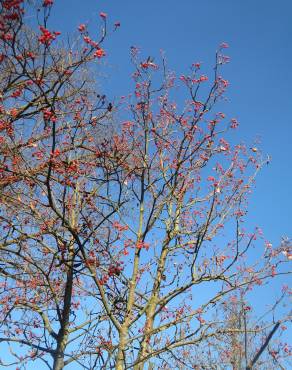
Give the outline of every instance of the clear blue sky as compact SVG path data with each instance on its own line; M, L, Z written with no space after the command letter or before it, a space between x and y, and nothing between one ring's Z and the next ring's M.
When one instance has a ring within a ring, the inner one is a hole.
M100 24L99 12L107 12L109 25L118 20L122 23L120 29L109 37L104 46L107 52L106 77L100 83L110 97L119 97L132 91L130 49L132 45L140 47L145 56L151 55L159 60L160 49L165 51L169 67L180 74L185 72L193 61L202 61L207 73L213 65L215 52L219 44L224 41L231 45L227 52L232 61L222 71L223 76L231 82L227 94L229 101L223 109L230 117L236 117L241 124L234 140L252 144L254 139L260 139L262 152L272 157L271 163L262 170L257 178L256 187L250 199L247 223L251 230L255 226L260 226L263 230L265 238L278 246L282 236L292 237L292 56L292 0L280 0L276 2L271 0L150 0L144 1L132 0L56 0L50 26L66 35L76 29L79 24L89 22L92 36L96 35ZM279 285L274 283L271 288L276 295L279 291Z
M131 67L129 60L129 49L131 45L139 46L145 54L159 58L159 50L163 49L166 53L169 66L180 73L184 72L193 61L202 61L208 69L213 61L216 48L223 40L231 45L228 53L231 57L231 63L225 67L224 74L231 84L228 94L229 101L224 111L240 120L241 126L237 135L239 139L251 144L255 137L260 137L262 150L273 158L271 164L261 172L257 180L257 187L251 199L249 217L250 225L261 225L268 239L278 244L282 235L292 236L292 163L292 62L292 0L280 0L276 2L271 0L149 0L145 1L129 0L55 0L54 15L51 24L64 33L74 30L79 23L90 21L92 33L98 25L100 10L108 13L109 23L119 20L121 24L119 31L110 36L105 46L108 54L107 74L112 77L102 83L111 96L118 96L128 93L131 87L129 78Z
M132 84L130 78L132 69L129 50L132 45L140 47L145 56L151 55L158 60L160 49L165 51L169 67L179 74L185 72L192 62L202 61L206 67L206 72L210 71L217 46L224 41L230 45L228 52L231 58L231 63L225 67L223 74L231 83L228 93L229 103L225 105L225 111L229 116L237 118L241 124L235 139L252 145L254 138L260 138L262 151L272 157L270 165L264 168L258 177L256 188L250 199L248 224L251 228L256 225L261 226L267 239L277 246L280 242L281 237L285 235L292 237L292 95L292 0L203 0L149 0L145 1L133 0L55 0L50 27L55 30L60 30L63 36L76 30L78 24L90 22L92 37L100 24L99 11L108 13L108 23L121 22L121 28L109 37L104 46L107 53L105 72L108 76L100 82L111 98L125 95L131 91ZM274 293L279 289L279 285L275 284L271 286Z
M241 124L236 140L252 143L254 138L260 137L262 151L272 156L272 162L258 176L256 188L250 200L248 222L250 226L258 225L262 227L266 238L276 245L280 242L281 236L286 235L292 237L292 53L292 0L183 0L82 0L55 0L52 17L50 24L53 29L62 31L63 36L75 29L81 23L90 22L92 35L94 35L94 26L98 30L100 10L108 13L109 23L121 21L121 28L107 39L105 46L108 55L106 71L109 77L100 83L112 98L129 93L131 89L130 74L132 69L129 59L130 45L139 46L146 56L150 55L158 59L160 48L165 51L170 69L184 73L193 61L202 61L208 70L212 65L216 48L223 40L231 46L227 53L231 58L231 63L225 67L224 76L232 83L228 92L229 103L225 105L225 111L229 116L237 117Z

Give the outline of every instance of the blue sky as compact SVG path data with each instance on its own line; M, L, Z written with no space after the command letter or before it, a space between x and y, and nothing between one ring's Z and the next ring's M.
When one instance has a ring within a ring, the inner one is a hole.
M247 225L251 228L257 225L262 228L266 239L278 246L282 236L292 236L292 198L291 194L292 184L292 144L292 106L291 102L292 72L292 48L291 44L292 32L292 0L282 0L277 2L270 0L149 0L145 1L131 0L85 0L56 0L52 21L52 25L66 34L83 22L90 22L92 35L99 29L99 11L107 12L109 25L118 20L122 23L120 29L109 37L105 45L107 56L106 76L101 83L111 97L117 97L128 94L133 86L130 77L132 70L129 54L131 45L140 47L145 56L151 55L159 61L159 53L161 49L165 51L169 67L179 74L185 73L192 62L202 60L206 73L210 72L213 65L215 52L219 44L224 41L230 45L228 52L232 60L224 69L222 73L231 83L227 94L229 101L223 108L229 117L236 117L241 125L234 139L252 145L254 139L261 139L260 147L264 155L269 154L272 158L271 163L262 170L257 179L256 187L250 199ZM272 289L276 292L280 288L275 284Z
M64 35L75 30L79 24L89 22L91 35L97 35L100 23L99 12L107 12L109 25L119 20L122 24L119 30L109 36L104 46L107 52L105 75L99 82L110 97L119 97L132 91L130 52L130 46L138 46L146 57L151 54L158 62L161 49L165 52L169 68L180 74L186 72L192 62L199 61L203 62L203 71L207 73L211 71L216 49L221 42L227 42L230 46L226 53L231 57L231 62L225 66L221 74L231 82L227 95L229 102L224 105L224 112L230 117L236 117L240 123L240 129L235 133L234 142L244 142L251 146L255 139L261 141L259 147L265 155L271 156L272 162L259 173L254 191L250 198L249 209L246 226L252 230L254 226L260 226L263 230L265 238L278 247L282 236L292 236L292 198L291 194L292 184L292 106L291 102L292 72L292 48L291 44L292 32L292 0L275 1L269 0L149 0L145 1L131 0L56 0L50 25ZM279 284L271 285L274 294L279 293ZM287 282L285 277L280 284Z
M230 101L225 106L225 111L228 115L237 117L241 124L236 140L252 143L254 138L260 138L262 151L272 157L272 162L258 176L256 189L250 201L249 225L261 225L267 238L277 245L283 235L292 236L291 224L292 216L292 173L291 169L292 147L290 143L292 136L292 106L291 102L292 70L291 64L292 54L291 40L292 34L292 0L282 0L277 2L270 0L200 0L149 0L145 1L129 0L88 0L80 2L79 0L56 0L51 24L64 33L71 32L80 23L90 21L93 36L98 27L100 10L108 13L109 24L117 20L121 21L121 29L109 37L105 45L108 54L106 76L101 84L108 91L109 96L116 97L128 93L131 88L130 74L132 66L129 61L129 50L132 45L139 46L144 54L154 56L158 61L160 49L165 51L169 67L179 73L184 73L193 61L202 61L206 72L210 71L217 46L224 40L230 44L229 54L232 62L224 68L223 75L231 82L227 95Z
M223 74L231 83L227 94L229 101L223 108L229 117L236 117L240 123L240 129L235 135L235 140L242 141L252 145L254 139L260 138L262 151L272 157L270 165L265 167L258 176L256 188L250 199L248 221L250 227L258 225L263 229L266 238L276 245L280 243L281 237L285 235L292 237L291 221L292 217L292 172L291 168L292 154L292 106L291 102L292 72L292 48L291 44L292 32L292 0L273 1L269 0L149 0L145 1L133 0L55 0L50 27L55 30L60 30L63 36L77 30L78 24L90 22L91 35L97 34L100 22L99 15L100 10L108 13L108 23L121 22L121 28L109 37L104 46L107 53L105 74L100 83L112 98L128 94L133 86L130 77L132 69L130 62L130 49L132 45L140 47L145 56L151 55L158 61L160 49L165 51L169 67L179 74L186 72L192 62L201 61L207 74L211 69L216 49L221 42L226 41L230 46L227 52L232 62L225 66ZM273 285L272 289L277 290L279 285Z

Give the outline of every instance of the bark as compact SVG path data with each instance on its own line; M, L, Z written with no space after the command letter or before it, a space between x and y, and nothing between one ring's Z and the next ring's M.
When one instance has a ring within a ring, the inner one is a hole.
M70 263L69 270L67 273L67 278L64 297L64 304L62 314L62 319L60 329L58 333L57 340L57 345L56 352L54 357L53 370L62 370L64 367L64 362L65 350L67 345L68 335L68 331L70 315L71 301L72 297L73 277L73 263L74 261L72 257L72 261Z
M120 333L119 344L118 352L117 356L116 365L116 370L123 370L124 368L124 364L125 360L124 355L125 348L127 337L127 331L126 329L122 329Z

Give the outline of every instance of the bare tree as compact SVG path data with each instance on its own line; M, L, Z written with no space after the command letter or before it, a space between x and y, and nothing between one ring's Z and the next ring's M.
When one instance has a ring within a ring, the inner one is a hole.
M257 148L247 149L243 144L233 145L227 141L228 132L238 127L236 119L228 120L216 107L224 96L228 83L218 72L228 59L223 53L227 45L223 43L217 52L212 80L201 74L200 63L193 64L189 74L177 78L168 70L164 59L159 67L151 57L141 61L138 49L132 48L134 94L125 105L116 105L103 94L97 92L92 75L95 63L106 56L102 45L107 33L106 13L101 13L100 37L96 40L88 34L86 25L80 24L78 31L80 36L69 46L58 41L59 32L49 30L49 16L54 1L45 0L38 15L39 29L35 31L24 24L24 11L34 11L25 1L7 1L1 3L0 27L1 31L0 182L1 193L0 286L1 317L0 340L7 350L1 356L1 365L25 368L33 360L55 370L74 364L74 368L97 369L192 368L204 368L202 346L217 348L229 338L234 350L233 368L238 369L252 358L240 353L238 336L256 333L264 338L268 326L251 327L233 322L237 316L222 316L217 308L228 304L238 293L244 301L251 289L264 287L271 279L288 274L285 245L274 249L269 242L260 251L254 252L255 239L261 235L259 228L249 234L243 227L247 196L261 167L266 163ZM128 118L120 123L116 114L118 110ZM284 315L281 319L282 324L288 318Z

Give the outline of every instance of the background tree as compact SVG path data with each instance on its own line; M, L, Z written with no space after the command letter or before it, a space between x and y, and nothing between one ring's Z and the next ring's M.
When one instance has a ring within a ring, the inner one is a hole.
M106 56L102 46L108 29L106 13L100 13L101 28L99 37L90 37L85 24L79 25L76 40L68 45L58 41L59 32L50 30L49 19L53 1L44 1L37 13L38 29L24 23L26 15L35 10L23 1L2 1L0 20L1 62L0 181L1 221L0 260L2 319L0 340L9 353L1 357L2 365L28 368L30 361L40 361L49 368L57 370L71 365L75 368L100 369L187 368L198 368L204 359L201 349L207 345L222 357L225 352L217 343L226 343L239 348L240 337L257 332L260 341L265 336L266 324L259 322L256 327L237 325L234 312L229 315L228 308L235 296L239 295L242 302L252 289L262 287L271 279L288 273L285 245L274 249L268 241L263 248L255 247L261 232L258 228L252 234L244 230L243 219L246 213L246 199L259 169L266 163L256 147L249 149L242 144L232 145L227 139L229 132L238 127L236 119L228 120L216 106L224 96L228 83L221 75L220 69L229 59L223 54L228 44L222 44L217 52L212 81L202 74L200 63L193 63L188 74L178 77L169 71L163 58L159 67L152 58L140 58L138 49L132 48L134 91L130 97L114 104L103 94L96 91L95 82L91 77L95 62ZM236 355L236 361L229 358L228 363L236 369L241 367L241 354ZM280 350L290 351L285 344ZM282 313L281 322L287 319Z
M284 369L289 367L289 355L290 351L289 346L282 337L287 327L279 322L265 322L264 317L267 316L267 311L255 320L253 316L253 309L249 304L240 297L233 295L230 300L226 301L219 305L215 314L217 320L222 317L221 324L223 330L218 329L218 335L208 342L208 346L199 347L196 354L198 369L216 369L220 368L241 369ZM285 295L285 291L272 309L279 305ZM275 338L277 332L277 338Z

